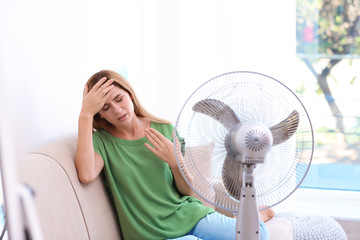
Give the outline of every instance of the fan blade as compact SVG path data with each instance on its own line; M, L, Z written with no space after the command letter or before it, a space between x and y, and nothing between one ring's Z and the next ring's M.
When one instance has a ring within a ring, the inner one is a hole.
M222 178L225 188L230 195L239 201L240 197L243 179L243 164L242 164L238 161L236 161L234 155L230 154L227 154L227 155L224 162L222 172Z
M288 117L279 123L270 128L271 131L273 136L273 145L276 145L286 141L287 140L295 133L299 124L299 114L297 110L294 110Z
M214 99L205 99L198 102L194 105L192 109L197 112L205 114L211 117L221 123L226 129L230 130L232 126L233 126L240 121L238 117L235 113L229 106L222 102L218 100Z

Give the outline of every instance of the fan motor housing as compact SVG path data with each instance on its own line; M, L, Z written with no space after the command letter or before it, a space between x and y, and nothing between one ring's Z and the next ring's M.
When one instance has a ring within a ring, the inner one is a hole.
M241 122L235 125L229 132L225 140L225 144L227 151L236 156L236 160L240 161L241 163L248 164L252 164L263 163L266 155L270 150L273 143L272 133L268 127L261 123L256 122L252 121L246 122Z

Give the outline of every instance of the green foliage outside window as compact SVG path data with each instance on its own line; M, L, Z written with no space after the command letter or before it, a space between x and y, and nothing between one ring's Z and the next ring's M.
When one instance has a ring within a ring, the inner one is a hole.
M335 1L329 0L298 0L296 7L297 19L296 23L297 55L306 65L316 80L319 88L317 92L323 96L328 105L333 117L335 125L333 131L342 134L344 142L354 138L346 136L347 129L344 124L344 119L342 111L337 102L338 96L334 96L333 89L330 88L329 81L333 81L337 83L341 81L346 81L350 84L355 83L360 75L355 73L350 79L346 79L342 76L333 74L333 68L343 61L347 61L351 66L353 59L360 60L360 0L339 0Z

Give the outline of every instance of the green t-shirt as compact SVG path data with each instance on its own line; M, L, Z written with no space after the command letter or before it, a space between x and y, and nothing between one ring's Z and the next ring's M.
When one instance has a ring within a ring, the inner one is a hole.
M94 150L101 155L104 161L104 170L106 179L117 213L125 240L156 240L183 236L191 230L201 218L214 211L213 209L203 206L199 200L193 197L181 195L177 190L171 170L168 165L145 147L144 142L150 143L146 137L135 140L126 140L115 137L103 130L93 133ZM151 123L151 127L155 129L172 141L173 125L167 124Z

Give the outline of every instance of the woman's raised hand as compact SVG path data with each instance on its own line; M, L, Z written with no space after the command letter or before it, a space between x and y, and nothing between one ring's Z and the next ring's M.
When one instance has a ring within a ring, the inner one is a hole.
M107 81L106 82L107 78L105 77L104 77L98 81L89 92L88 87L89 86L85 85L83 95L83 100L82 105L81 114L90 114L92 117L101 110L108 98L109 98L111 90L114 86L113 84L112 86L113 80L111 79Z
M145 146L151 151L158 157L165 162L167 162L171 168L177 167L177 163L175 157L173 143L159 132L152 128L150 128L145 130L145 135L149 141L152 145L145 143ZM178 141L176 137L176 141Z
M170 140L154 129L150 128L145 130L145 135L149 141L152 145L145 143L145 146L163 161L168 163L171 170L173 174L175 180L176 186L179 192L184 195L192 195L192 190L188 183L188 181L192 182L193 177L186 172L182 172L185 174L187 181L184 179L183 175L176 161L173 144ZM179 162L179 166L183 169L183 156L180 150L176 154ZM177 149L180 149L180 143L174 131L173 138L177 145Z

